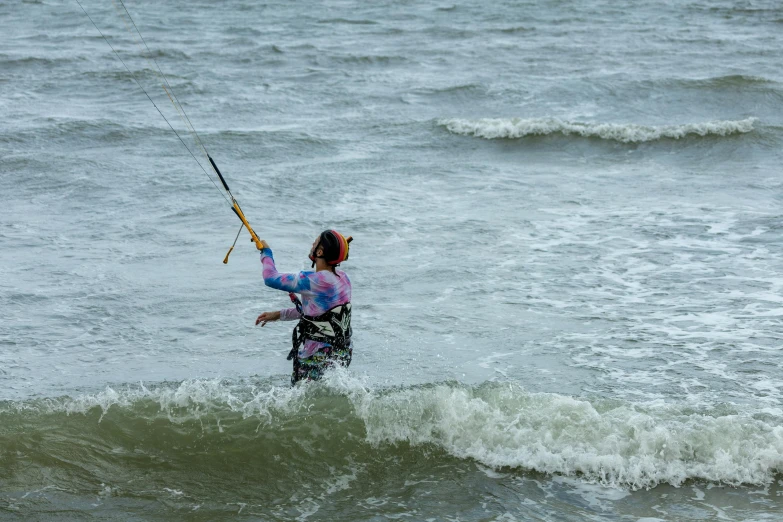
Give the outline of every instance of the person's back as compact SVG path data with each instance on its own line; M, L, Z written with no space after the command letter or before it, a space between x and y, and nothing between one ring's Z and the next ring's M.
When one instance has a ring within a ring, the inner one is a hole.
M269 287L289 292L297 306L275 312L265 312L258 317L256 324L279 320L299 320L294 333L294 345L288 358L293 360L292 384L304 379L317 380L322 376L325 369L336 363L348 367L352 357L351 334L351 283L347 274L335 267L348 258L348 245L352 238L345 238L335 231L326 230L314 242L310 255L315 271L304 271L297 273L279 273L276 268L272 252L265 242L261 254L264 282ZM293 294L300 294L301 300Z

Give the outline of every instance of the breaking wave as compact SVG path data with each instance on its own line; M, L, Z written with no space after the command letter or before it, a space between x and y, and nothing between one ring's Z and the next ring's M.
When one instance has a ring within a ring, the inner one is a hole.
M445 127L451 133L488 139L518 139L533 136L543 136L556 134L617 141L625 143L638 143L669 139L680 139L697 136L725 136L752 132L757 119L752 117L741 120L728 120L676 125L650 126L631 124L595 123L572 122L554 118L532 119L509 118L485 119L443 119L438 121L438 125Z
M173 466L188 467L189 453L213 454L216 463L264 458L259 452L293 464L314 459L328 466L349 458L358 464L385 456L422 452L436 466L449 466L449 458L471 459L490 467L579 477L585 481L629 489L650 488L663 483L678 485L692 479L733 485L770 483L783 468L783 429L780 412L748 413L723 406L698 412L683 405L650 405L578 398L548 393L531 393L514 384L494 382L473 386L453 382L373 390L346 372L336 372L321 383L292 388L266 383L196 380L152 386L141 385L74 397L0 403L0 446L28 456L31 462L48 462L51 467L82 452L89 455L94 466L105 460L115 466L125 453L121 446L131 443L126 466L134 466L134 451L153 454ZM308 467L287 472L306 475Z

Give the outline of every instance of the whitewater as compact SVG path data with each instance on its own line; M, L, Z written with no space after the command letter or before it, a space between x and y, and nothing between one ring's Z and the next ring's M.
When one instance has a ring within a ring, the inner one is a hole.
M343 414L338 420L364 424L364 442L376 448L405 441L414 446L432 445L456 457L473 459L493 468L522 468L550 474L571 475L603 485L633 489L652 488L664 482L679 487L688 479L699 479L738 486L745 484L764 485L770 483L783 463L783 429L772 421L778 415L749 414L727 405L703 412L664 403L639 404L580 399L549 393L531 393L512 383L488 383L478 386L444 383L399 389L374 389L342 370L336 370L320 385L291 388L216 381L186 381L175 386L146 387L143 383L120 391L108 388L98 394L12 405L4 414L27 412L43 416L60 414L89 416L100 412L99 423L107 414L136 415L148 420L165 419L175 426L198 422L202 433L211 429L202 425L216 425L221 433L231 438L232 424L250 419L259 421L257 429L274 438L278 424L304 414L320 417L311 402L331 398L329 409ZM326 415L323 420L339 433L340 427Z
M347 520L738 521L777 520L783 509L783 276L783 178L783 79L779 65L783 11L777 1L656 2L620 8L612 2L372 3L132 2L124 2L257 233L271 245L280 271L309 269L308 250L318 232L329 227L355 237L344 269L353 283L354 356L349 370L333 372L322 382L290 387L290 324L253 325L259 313L291 306L286 295L264 288L257 251L242 235L227 265L221 263L240 226L235 215L76 4L46 1L0 4L0 158L0 520ZM83 5L188 145L193 140L160 85L158 74L111 1L86 0Z
M512 119L486 119L472 120L452 119L442 120L437 122L453 133L490 139L516 139L528 136L541 136L553 134L561 134L565 136L575 135L587 138L591 137L628 143L638 143L666 139L679 139L691 136L725 136L737 133L747 133L753 131L756 118L749 118L737 121L719 121L679 125L647 126L635 124L593 123L570 122L553 119Z

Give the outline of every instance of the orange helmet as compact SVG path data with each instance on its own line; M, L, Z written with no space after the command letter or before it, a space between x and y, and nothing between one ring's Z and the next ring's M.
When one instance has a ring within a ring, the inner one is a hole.
M350 236L346 237L334 230L325 230L320 236L309 256L314 266L317 257L323 258L331 266L336 266L349 258L349 245L353 238ZM317 248L322 248L323 252L323 256L316 256Z

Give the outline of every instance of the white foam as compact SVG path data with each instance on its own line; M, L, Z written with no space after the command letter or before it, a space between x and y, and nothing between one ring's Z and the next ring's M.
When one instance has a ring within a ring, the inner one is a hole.
M436 444L457 457L473 458L490 467L520 467L550 474L581 477L589 482L635 489L653 487L661 482L679 486L690 478L733 484L763 484L772 481L777 470L783 469L783 427L770 425L747 416L731 415L719 417L679 412L678 408L669 406L644 409L630 404L599 412L590 402L554 394L528 394L513 386L486 391L441 385L430 388L400 390L390 394L366 397L357 407L366 425L368 440L374 443L406 441L412 444Z
M227 410L242 414L244 418L255 417L269 421L276 411L293 412L304 406L302 402L308 392L306 387L281 387L273 386L261 389L229 384L219 379L195 379L184 381L174 386L165 385L148 388L141 382L138 387L131 387L118 391L110 387L98 393L81 395L63 402L51 401L47 408L51 410L62 410L69 414L85 413L96 407L102 411L101 418L113 407L130 408L142 401L152 401L157 402L161 412L173 422L184 422L194 419L201 419Z
M691 478L726 484L769 484L783 468L783 427L775 420L751 410L720 415L694 412L691 404L595 402L553 393L529 393L513 383L486 383L478 387L456 384L442 384L413 387L373 389L343 368L330 372L323 381L295 387L228 383L220 380L193 380L174 385L143 386L119 391L109 388L97 394L49 402L50 409L74 414L100 407L105 415L110 408L142 408L148 416L150 402L158 404L161 413L175 423L198 418L203 425L231 412L260 420L259 430L275 430L272 420L311 410L314 398L325 392L351 404L342 414L358 416L366 428L366 441L375 446L405 442L415 446L433 445L459 458L471 458L494 470L509 467L565 476L604 486L637 489L667 483L678 486ZM354 476L335 477L334 487L339 489L352 480ZM225 426L225 435L231 435L231 426Z
M741 120L727 120L675 125L650 126L633 124L595 123L572 122L555 118L522 119L516 118L450 119L439 120L438 124L447 128L451 133L488 139L517 139L529 136L538 136L555 134L572 135L631 143L649 142L666 138L671 139L680 139L689 136L725 136L734 134L752 132L757 119L752 117Z

